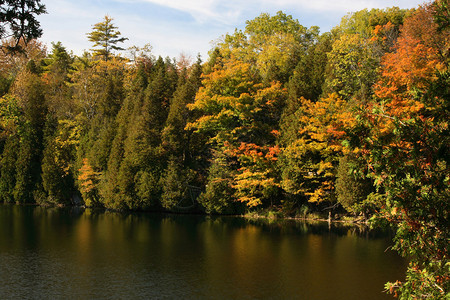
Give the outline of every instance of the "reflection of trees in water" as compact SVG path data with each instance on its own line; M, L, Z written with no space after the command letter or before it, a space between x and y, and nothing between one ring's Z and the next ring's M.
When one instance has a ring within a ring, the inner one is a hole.
M291 220L271 220L260 218L262 219L246 219L240 218L247 223L260 226L264 231L281 233L298 234L309 234L326 235L345 236L350 235L362 238L374 239L381 238L391 238L395 235L393 229L389 228L372 228L369 226L361 224L333 223L329 223L324 221L318 221L310 222Z

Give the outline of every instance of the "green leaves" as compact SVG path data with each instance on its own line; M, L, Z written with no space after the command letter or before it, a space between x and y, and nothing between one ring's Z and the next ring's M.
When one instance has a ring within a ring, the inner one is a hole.
M286 84L292 71L298 63L299 56L307 50L305 49L316 41L318 34L318 27L312 27L308 29L303 26L291 16L279 11L276 15L271 16L265 12L255 19L246 22L246 27L244 32L237 30L231 35L227 34L223 42L219 43L218 47L224 57L236 59L243 62L251 64L252 71L257 73L266 83L276 80Z
M93 56L97 56L101 57L104 61L108 61L114 50L125 50L116 44L121 43L129 39L128 38L122 37L120 31L116 31L117 27L112 23L113 20L114 19L106 15L103 22L99 22L92 26L93 31L87 34L88 40L94 43Z

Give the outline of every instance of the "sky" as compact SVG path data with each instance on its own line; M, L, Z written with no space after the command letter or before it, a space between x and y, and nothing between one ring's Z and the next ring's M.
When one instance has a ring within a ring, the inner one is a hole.
M423 0L40 0L47 8L47 14L38 16L44 33L41 39L51 50L51 42L61 42L67 49L77 55L81 55L84 50L89 50L92 46L85 34L92 31L92 26L103 20L105 15L111 16L122 36L128 38L126 42L119 45L124 48L135 46L142 47L147 44L151 44L153 55L158 56L177 58L182 54L195 58L199 53L204 61L216 40L227 33L232 33L236 29L245 29L245 20L251 20L263 13L269 13L273 15L280 10L296 19L305 27L319 26L322 32L327 32L337 25L345 14L367 8L383 8L395 6L402 8L409 8L416 7L424 2Z

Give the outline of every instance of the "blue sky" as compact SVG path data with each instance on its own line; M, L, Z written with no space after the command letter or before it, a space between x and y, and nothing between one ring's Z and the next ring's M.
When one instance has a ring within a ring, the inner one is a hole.
M245 21L253 19L263 12L274 14L280 10L291 15L304 26L309 27L315 25L319 26L322 32L328 31L340 22L341 17L348 12L356 11L366 8L382 8L396 6L403 8L416 7L425 1L411 0L362 0L358 1L350 0L41 0L46 5L48 14L39 16L44 33L42 40L50 49L51 42L61 41L64 46L78 55L84 50L88 50L91 46L87 39L86 34L92 30L92 25L101 21L105 15L111 16L122 35L130 39L120 46L124 48L135 46L143 46L148 43L152 46L154 55L168 56L176 59L181 53L194 57L199 53L205 61L208 52L212 47L212 42L218 39L224 34L233 32L235 28L241 29L245 27Z

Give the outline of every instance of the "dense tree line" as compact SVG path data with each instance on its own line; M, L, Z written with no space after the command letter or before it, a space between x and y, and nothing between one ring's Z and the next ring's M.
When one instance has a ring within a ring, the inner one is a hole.
M108 15L86 35L95 48L81 56L75 56L57 41L48 52L36 38L41 34L37 26L27 39L22 34L3 41L0 63L0 199L6 203L36 203L44 205L81 205L119 210L156 210L216 213L240 213L262 208L277 209L290 216L300 215L305 208L319 210L332 207L355 215L376 216L399 226L395 247L404 255L411 257L407 281L388 284L387 288L405 298L445 297L449 293L448 218L450 193L449 142L449 18L447 1L438 1L410 10L396 8L364 10L346 15L332 31L320 34L319 27L306 28L290 16L280 12L273 16L265 14L246 22L245 29L223 36L211 51L206 62L154 57L149 46L133 48L119 56L120 44L124 40ZM39 1L31 1L39 14L46 11ZM0 14L2 38L6 19Z

